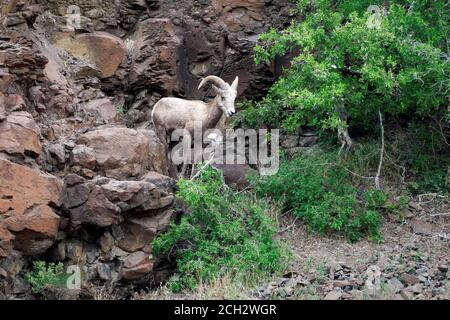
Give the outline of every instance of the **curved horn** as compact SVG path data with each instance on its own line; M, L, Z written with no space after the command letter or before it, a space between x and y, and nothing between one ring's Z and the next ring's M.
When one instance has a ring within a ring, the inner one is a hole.
M219 88L223 90L227 90L229 87L229 86L225 81L220 78L216 76L206 76L201 82L198 88L199 89L203 87L208 81L214 82Z

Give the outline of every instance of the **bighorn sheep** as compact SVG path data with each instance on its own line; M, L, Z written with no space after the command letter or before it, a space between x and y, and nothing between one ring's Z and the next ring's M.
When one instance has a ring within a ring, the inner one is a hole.
M230 85L220 78L216 76L208 76L201 81L198 89L200 89L208 82L213 82L212 86L218 95L210 102L206 103L202 101L193 101L176 98L163 98L156 103L152 112L152 118L156 132L160 140L166 147L166 154L168 155L169 149L170 137L173 131L177 129L181 129L192 137L194 134L194 126L200 122L202 126L202 133L209 129L214 129L224 113L230 118L236 112L234 104L237 94L239 78L237 76L231 85ZM184 174L186 163L184 163L182 174Z

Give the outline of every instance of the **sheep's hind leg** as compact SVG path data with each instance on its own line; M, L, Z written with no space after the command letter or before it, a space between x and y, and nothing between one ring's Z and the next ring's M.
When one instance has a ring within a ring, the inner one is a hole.
M175 179L179 179L179 175L177 166L173 161L171 156L170 158L170 152L172 151L173 153L174 149L170 150L170 146L168 144L167 147L167 153L169 174L170 177ZM174 148L175 148L179 145L175 145Z
M191 162L192 156L192 136L190 132L190 131L185 129L183 133L183 161L182 170L180 176L181 178L185 178L187 166Z
M156 126L156 132L158 137L160 141L163 145L164 147L165 159L167 164L167 168L168 172L163 174L167 174L171 177L177 179L178 177L178 172L170 157L170 138L167 133L164 127L162 127Z

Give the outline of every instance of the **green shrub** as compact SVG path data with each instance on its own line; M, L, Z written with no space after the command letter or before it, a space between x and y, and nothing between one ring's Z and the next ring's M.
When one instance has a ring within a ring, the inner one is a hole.
M65 283L67 276L64 272L64 267L62 263L50 263L48 264L44 261L35 261L33 264L33 270L25 275L25 278L32 288L32 293L38 293L47 288L56 287L61 285Z
M324 129L335 129L339 126L337 110L347 113L350 130L355 127L378 131L378 109L388 119L409 118L413 115L420 118L450 113L448 105L450 69L447 52L450 11L445 0L401 0L390 1L389 14L382 16L380 28L369 28L367 24L370 14L368 10L369 5L379 4L383 8L383 1L370 1L298 0L298 10L303 19L299 22L294 21L291 26L282 31L272 30L260 36L260 43L255 49L255 59L257 63L266 62L273 58L299 49L299 54L293 59L291 66L273 86L266 97L238 115L245 125L256 126L262 123L291 130L304 125L320 127Z
M398 158L400 163L407 169L408 177L408 189L412 194L437 193L447 194L450 190L450 147L443 141L441 132L435 128L436 122L411 122L402 137L396 138L395 147L391 153Z
M251 194L238 193L226 187L221 174L209 167L195 181L179 180L177 197L190 207L191 212L183 216L180 223L171 225L168 231L155 239L152 244L154 254L162 254L175 259L178 273L169 282L169 287L174 291L195 288L199 282L205 283L223 275L239 276L245 274L248 279L253 275L261 275L271 273L282 269L282 252L278 243L273 240L276 229L273 217L268 214L264 201L258 200Z
M350 241L356 241L366 234L372 239L378 241L382 239L379 231L380 217L378 212L387 200L386 196L382 191L369 188L359 188L355 181L355 177L348 172L334 154L326 151L307 156L302 155L290 160L283 160L277 175L258 178L254 179L256 193L262 197L270 197L274 200L281 203L284 209L291 212L305 222L311 230L324 234L331 231L341 232L347 236Z

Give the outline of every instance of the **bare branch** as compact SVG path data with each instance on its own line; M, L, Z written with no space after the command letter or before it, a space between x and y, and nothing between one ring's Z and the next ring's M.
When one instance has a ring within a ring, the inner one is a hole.
M380 154L380 159L377 173L374 179L375 179L375 186L377 189L381 189L380 182L381 171L383 162L385 145L384 136L384 131L383 120L382 115L380 110L378 110L379 117L381 130L381 142L382 142Z

